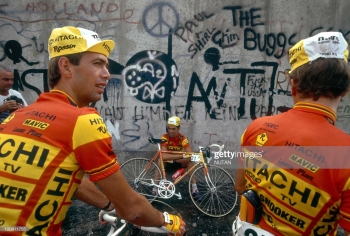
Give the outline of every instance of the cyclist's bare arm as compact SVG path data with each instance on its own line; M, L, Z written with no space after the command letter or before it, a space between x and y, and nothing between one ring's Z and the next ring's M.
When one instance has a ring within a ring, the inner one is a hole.
M74 195L74 197L88 204L101 209L105 208L108 205L109 201L107 197L98 189L94 183L90 181L87 177L84 176L81 183L76 192ZM113 209L114 207L112 203L111 203L107 210L109 209Z
M243 194L241 193L246 190L246 186L245 188L246 182L244 174L244 169L237 169L235 180L235 189L239 194Z
M139 194L132 189L126 181L120 170L101 180L96 182L102 189L105 194L111 201L114 205L118 216L133 224L141 226L150 226L157 227L162 226L164 222L164 218L162 213L155 209L148 201L145 197Z
M163 157L163 160L176 160L184 158L182 154L174 154L166 153L162 153ZM191 146L190 145L185 148L184 149L185 152L192 152ZM166 147L165 146L161 146L161 150L164 151L168 151Z

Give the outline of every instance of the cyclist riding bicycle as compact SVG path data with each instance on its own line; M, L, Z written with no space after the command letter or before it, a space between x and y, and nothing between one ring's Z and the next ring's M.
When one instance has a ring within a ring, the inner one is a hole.
M179 151L192 152L192 150L187 137L179 132L181 127L180 126L181 121L179 117L173 116L168 119L167 124L167 133L163 134L162 139L166 141L161 143L161 151ZM183 168L187 168L189 169L194 166L195 162L192 162L190 158L183 158L183 154L177 154L163 153L164 166L167 163L172 163L176 162L181 164ZM193 197L201 201L202 197L198 189L196 184L195 179L193 179L192 186L192 193ZM156 195L157 191L157 187L153 187L152 192L153 195ZM160 166L160 158L158 161L158 166ZM155 176L155 179L159 179L159 176Z

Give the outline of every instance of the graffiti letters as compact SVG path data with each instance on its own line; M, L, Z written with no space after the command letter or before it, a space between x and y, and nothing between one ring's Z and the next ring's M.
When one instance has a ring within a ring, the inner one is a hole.
M187 40L184 36L184 35L186 31L187 30L192 33L194 32L193 27L193 26L198 27L198 23L196 22L202 22L207 19L208 19L214 15L215 14L209 14L205 12L202 12L194 16L194 19L198 21L190 20L185 23L185 26L178 26L174 31L174 35L178 36L180 39L186 43L187 41Z
M284 54L288 42L292 42L292 39L297 35L293 34L287 39L286 35L282 33L279 33L276 35L272 33L266 34L261 35L261 34L256 32L252 29L247 27L244 31L244 48L248 50L253 50L257 49L257 47L260 52L265 52L267 56L273 56L278 59L284 56ZM283 48L279 51L277 47ZM279 52L279 55L276 53Z

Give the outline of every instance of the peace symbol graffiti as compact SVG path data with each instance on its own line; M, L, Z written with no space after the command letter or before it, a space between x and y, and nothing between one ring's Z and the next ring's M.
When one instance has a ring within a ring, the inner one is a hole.
M151 36L158 37L167 37L171 29L172 33L178 25L179 21L179 15L176 10L175 7L168 3L164 2L161 2L152 4L145 9L143 13L143 24L145 29Z

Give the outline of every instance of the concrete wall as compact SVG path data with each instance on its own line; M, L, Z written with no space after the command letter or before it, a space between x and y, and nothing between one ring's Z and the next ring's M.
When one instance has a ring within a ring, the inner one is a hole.
M15 83L14 88L22 92L27 102L32 103L41 92L48 91L46 79L48 62L47 41L52 28L70 25L87 28L98 32L102 39L115 39L116 47L110 57L110 65L111 79L102 100L93 105L100 112L113 136L113 142L118 154L131 151L145 151L156 150L146 141L149 136L158 137L165 132L166 118L173 114L182 117L182 132L189 137L193 150L199 149L197 145L224 144L226 148L233 149L238 147L240 137L245 128L252 120L262 116L278 114L293 106L288 84L283 74L284 69L290 68L288 63L287 52L289 48L301 39L325 31L342 31L349 43L350 35L350 26L349 22L350 0L297 0L293 1L271 0L229 0L212 1L204 0L175 0L171 1L131 0L100 1L92 0L57 1L41 0L28 0L14 1L2 0L0 6L0 63L5 64L15 71ZM338 117L337 126L350 134L350 96L346 95L337 111ZM147 73L134 68L134 64L148 69Z

